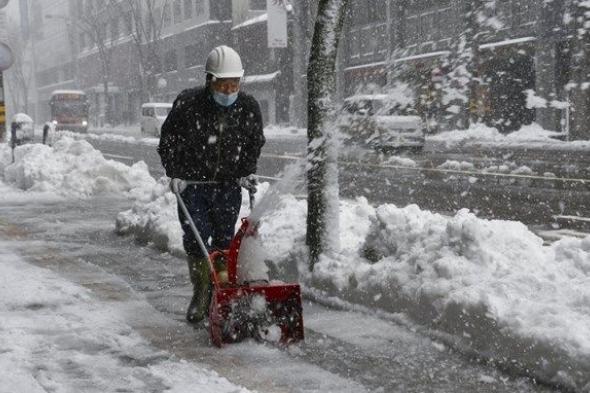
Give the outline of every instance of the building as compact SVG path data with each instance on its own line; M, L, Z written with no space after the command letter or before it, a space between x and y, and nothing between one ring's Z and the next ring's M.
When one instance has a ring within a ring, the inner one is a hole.
M443 96L448 86L444 86L444 81L451 83L454 74L461 66L469 81L464 87L467 91L467 100L461 106L460 116L468 121L483 121L505 132L509 132L535 121L547 129L567 131L571 109L574 105L568 85L574 65L571 60L575 25L567 22L576 14L571 1L557 2L543 2L532 0L401 0L397 1L377 0L351 0L351 10L347 21L341 66L341 84L344 97L361 91L370 92L390 87L401 80L414 86L417 108L421 108L424 116L438 116L438 124L451 128L458 116L449 116L444 107L451 105ZM530 97L535 97L534 103L545 102L545 105L532 105Z

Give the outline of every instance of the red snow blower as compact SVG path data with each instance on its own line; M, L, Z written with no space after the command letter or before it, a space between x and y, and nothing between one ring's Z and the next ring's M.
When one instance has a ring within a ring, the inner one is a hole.
M285 345L303 340L304 335L300 284L263 280L238 282L238 257L243 238L256 234L256 225L247 218L242 218L242 224L232 240L228 250L216 251L209 253L179 193L174 193L202 251L208 258L212 288L212 295L209 310L209 331L212 342L220 348L224 344L238 342L249 337L261 341L274 342ZM250 203L252 208L253 197L250 193ZM197 184L200 182L186 182L186 184Z

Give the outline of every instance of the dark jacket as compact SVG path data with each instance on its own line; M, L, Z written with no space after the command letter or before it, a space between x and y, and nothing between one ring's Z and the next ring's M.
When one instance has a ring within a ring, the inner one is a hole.
M158 151L168 177L199 181L219 181L232 180L255 173L261 149L265 142L261 113L257 101L250 95L240 92L237 101L228 108L216 104L207 88L196 88L182 91L175 101L173 107L161 129L161 135Z

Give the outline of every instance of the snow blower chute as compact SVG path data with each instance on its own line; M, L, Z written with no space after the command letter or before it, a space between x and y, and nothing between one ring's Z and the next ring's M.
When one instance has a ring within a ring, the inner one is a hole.
M212 295L209 310L209 331L212 342L220 348L223 344L237 342L249 337L264 341L276 342L285 345L303 340L304 334L300 285L295 283L285 283L278 281L261 280L238 283L238 257L243 237L254 235L257 226L247 218L243 218L241 226L232 240L228 250L216 251L209 253L179 193L175 193L181 209L191 228L204 255L208 255L212 288ZM199 182L187 182L185 184L199 184ZM227 270L227 279L224 275ZM252 195L250 201L252 208Z

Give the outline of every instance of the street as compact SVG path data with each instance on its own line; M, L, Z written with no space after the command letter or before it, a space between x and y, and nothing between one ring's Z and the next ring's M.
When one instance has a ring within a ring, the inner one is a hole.
M451 214L462 208L467 208L484 218L515 220L544 229L569 228L589 231L588 224L582 219L590 215L590 157L583 151L555 151L526 148L448 148L438 143L431 143L420 153L403 152L382 154L356 149L343 150L340 161L340 195L345 198L367 197L371 203L392 203L403 206L414 203L425 209ZM269 138L264 148L259 164L258 174L262 181L276 179L284 166L304 156L305 138ZM147 163L153 176L157 177L165 175L154 145L150 144L116 142L102 139L87 139L108 158L116 159L128 164L142 160ZM559 217L578 216L579 220L569 221Z

